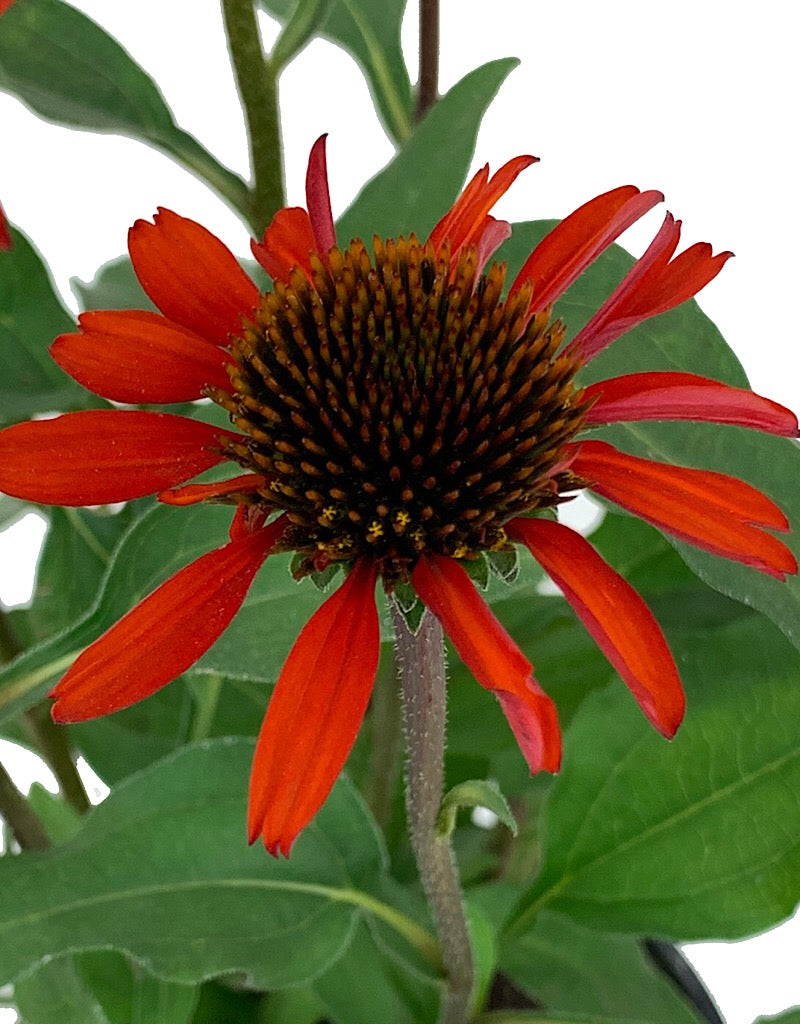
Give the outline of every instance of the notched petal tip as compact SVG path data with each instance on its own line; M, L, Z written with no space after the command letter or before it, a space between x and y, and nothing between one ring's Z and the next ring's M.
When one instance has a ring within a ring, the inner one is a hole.
M497 697L531 771L558 771L561 755L561 739L555 706L534 680L533 668L480 596L463 568L454 560L445 556L431 555L420 559L412 575L412 583L423 602L440 621L461 658L480 684Z

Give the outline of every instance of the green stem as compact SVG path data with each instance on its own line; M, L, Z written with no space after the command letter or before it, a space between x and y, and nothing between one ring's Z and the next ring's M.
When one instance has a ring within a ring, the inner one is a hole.
M439 44L439 0L419 0L419 76L417 90L416 120L420 121L438 98Z
M49 848L50 842L42 824L26 800L16 787L4 767L0 763L0 815L7 823L21 849L26 850L40 850Z
M41 702L28 709L25 713L26 722L41 755L55 776L62 794L65 799L78 814L84 814L90 809L91 804L75 765L66 730L52 721L49 702Z
M245 115L253 178L251 221L255 230L260 234L271 220L275 213L285 205L283 178L283 160L277 90L277 73L264 55L253 0L221 0L228 43L238 89Z
M79 814L85 813L90 807L90 802L73 760L66 731L51 720L48 702L42 702L25 710L26 723L39 752L53 772L64 797ZM8 616L0 610L0 661L7 662L23 652L13 632Z
M437 825L443 793L446 720L446 677L443 633L439 621L427 611L415 635L411 633L400 610L392 602L392 612L402 687L407 749L406 802L410 833L421 881L432 910L438 933L446 976L446 985L439 1024L466 1024L469 1018L474 981L474 965L459 878L449 836L442 835Z

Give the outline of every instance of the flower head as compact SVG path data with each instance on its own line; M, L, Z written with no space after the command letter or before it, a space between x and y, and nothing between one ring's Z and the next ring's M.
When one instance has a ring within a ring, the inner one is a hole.
M635 373L582 388L576 378L582 366L629 328L686 300L717 275L729 255L696 244L675 258L681 226L669 216L648 250L586 326L568 345L551 307L582 271L631 224L663 198L627 185L599 196L562 221L534 250L506 292L505 269L487 261L511 229L488 212L533 157L517 157L492 176L482 168L429 236L337 244L328 191L323 137L312 150L306 184L307 208L282 209L252 250L274 283L261 294L222 243L192 221L165 210L132 228L128 245L137 275L161 314L131 311L84 313L77 332L54 342L52 356L74 378L102 397L121 403L169 403L209 397L229 414L231 431L166 413L123 410L82 412L8 428L0 434L0 488L27 500L76 505L120 501L153 493L171 506L223 501L235 507L228 543L179 571L86 650L52 692L56 720L75 721L123 708L162 687L201 656L231 622L263 560L275 551L294 550L298 577L342 565L345 579L305 625L280 674L257 745L251 783L250 836L285 854L328 794L352 746L371 693L380 647L374 588L413 590L435 616L480 684L495 693L532 771L558 769L561 741L554 707L534 679L533 668L477 593L464 566L478 558L524 545L552 577L656 728L671 737L682 720L684 701L678 674L660 629L641 599L580 535L542 514L585 487L688 542L781 579L798 569L793 555L771 532L789 528L781 510L753 487L721 474L656 463L580 437L583 427L629 419L691 419L735 424L795 437L798 420L786 409L747 391L685 373ZM235 471L223 482L190 482L198 473L227 461Z

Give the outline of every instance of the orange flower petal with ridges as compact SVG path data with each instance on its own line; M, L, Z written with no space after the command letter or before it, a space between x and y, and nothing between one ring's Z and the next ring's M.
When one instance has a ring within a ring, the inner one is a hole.
M797 560L785 545L760 527L786 532L788 523L784 514L766 495L743 481L720 473L663 464L625 454L601 441L582 442L569 470L585 480L588 488L678 538L710 552L740 562L781 580L797 571Z
M223 501L233 495L254 493L267 484L267 477L251 473L241 475L224 481L185 485L160 492L157 496L158 501L167 505L183 507L203 502Z
M539 160L534 156L524 155L514 158L501 167L490 180L488 164L477 172L450 210L436 225L429 236L429 240L438 250L447 238L450 244L451 261L455 261L462 248L471 245L479 246L484 232L496 222L488 216L489 211L508 189L521 171Z
M170 414L140 411L101 410L70 413L55 418L21 423L0 432L0 490L12 496L35 502L71 506L107 504L145 496L178 484L223 461L227 457L219 450L219 438L238 436L205 423Z
M264 234L262 242L251 241L251 250L255 258L273 279L288 282L293 267L299 267L309 278L311 274L310 252L315 251L315 240L310 219L307 211L300 207L284 208L277 212Z
M533 288L531 310L540 311L555 302L592 262L630 226L664 198L662 193L655 191L642 192L634 186L622 186L594 198L563 219L536 247L526 261L510 289L512 296L523 284L530 283Z
M440 621L462 660L482 686L496 695L531 771L558 771L561 755L561 739L554 704L533 679L533 668L479 595L467 574L453 559L434 554L421 557L412 574L412 583L421 600Z
M378 571L370 560L357 561L348 577L307 622L289 655L278 680L257 743L251 776L248 824L251 843L260 835L271 855L288 854L297 835L306 826L327 797L350 752L368 704L377 669L380 644L379 626L374 591Z
M165 316L217 345L225 345L230 334L240 334L243 318L250 317L259 300L258 289L241 267L228 247L200 224L160 207L153 224L139 219L129 231L128 245L135 272L145 292Z
M585 418L586 425L645 420L689 420L737 425L779 435L794 437L798 436L798 420L794 413L777 403L745 389L733 387L708 378L681 372L657 371L630 374L600 381L584 388L584 400L592 402Z
M732 253L727 251L714 256L709 243L697 243L671 260L679 241L681 224L668 213L661 228L648 248L598 311L567 346L565 352L578 353L584 361L590 360L617 338L644 320L674 308L695 295L718 274Z
M230 391L230 381L225 370L227 358L224 352L195 333L177 325L154 313L142 311L100 311L82 314L79 319L81 334L60 335L50 347L51 356L67 373L89 390L112 401L134 404L163 403L189 401L201 398L208 384Z
M228 626L239 609L256 574L285 525L278 521L261 531L205 554L167 580L84 651L49 695L56 700L51 713L56 722L81 721L117 711L150 696L186 670L204 654Z
M558 523L549 520L517 518L510 521L506 527L509 537L524 544L561 590L592 637L630 689L646 716L659 731L669 738L674 735L683 717L685 700L678 672L664 637L653 615L633 588L609 566L581 535Z

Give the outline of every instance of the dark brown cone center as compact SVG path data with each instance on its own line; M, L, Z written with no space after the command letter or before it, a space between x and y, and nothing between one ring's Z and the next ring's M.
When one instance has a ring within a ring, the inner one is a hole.
M254 319L232 343L231 395L217 390L211 397L226 408L243 438L227 446L230 458L271 481L256 498L268 510L285 510L291 524L284 543L307 556L304 572L365 555L375 558L387 583L406 578L423 551L467 559L509 546L503 527L510 517L557 503L566 446L581 426L584 408L574 382L576 363L559 352L564 328L541 314L527 320L530 291L525 287L504 302L501 297L506 268L496 265L478 278L475 250L466 251L452 267L448 254L411 238L375 242L372 261L362 241L331 251L325 261L313 255L311 281L299 269L263 297Z

